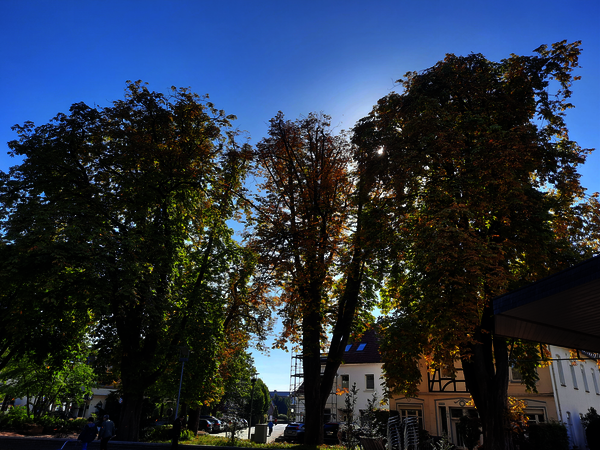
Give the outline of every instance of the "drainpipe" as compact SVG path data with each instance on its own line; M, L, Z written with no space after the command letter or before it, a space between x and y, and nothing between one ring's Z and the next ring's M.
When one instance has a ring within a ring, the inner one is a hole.
M564 423L560 402L555 372L554 364L551 360L550 366L551 370L551 377L554 388L554 393L555 405L558 413L559 419L560 422ZM552 351L552 347L550 346L549 345L550 351ZM557 361L558 364L560 364L560 361Z

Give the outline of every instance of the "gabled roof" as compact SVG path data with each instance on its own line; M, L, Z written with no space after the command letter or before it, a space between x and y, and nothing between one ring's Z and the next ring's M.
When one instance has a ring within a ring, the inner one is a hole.
M369 330L364 333L361 339L348 345L347 348L348 350L344 352L343 360L345 364L377 363L381 363L381 357L379 353L379 345L377 336L374 330Z
M511 293L501 296L494 300L495 332L500 335L593 352L600 353L600 257L595 257Z

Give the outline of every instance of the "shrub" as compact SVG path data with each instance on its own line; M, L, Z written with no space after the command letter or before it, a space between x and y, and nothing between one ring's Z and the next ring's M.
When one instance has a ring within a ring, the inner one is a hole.
M193 439L194 438L194 434L191 430L187 429L185 429L181 431L180 438L181 441L188 441Z
M587 429L588 425L593 421L599 419L600 419L600 415L597 412L595 408L591 407L590 407L588 411L585 415L582 416L581 421L582 426L583 425L584 429Z
M170 425L165 425L154 427L148 430L146 434L146 440L149 442L168 441L172 439L172 425L168 424Z
M77 419L68 420L67 422L67 426L70 431L79 432L83 430L84 426L88 425L87 424L87 419L83 418L75 418Z
M7 429L17 429L22 428L24 424L31 423L32 419L28 414L27 407L23 406L15 406L10 408L5 412L0 415L0 428Z
M600 418L595 418L597 419L593 419L587 423L586 432L586 436L588 445L591 450L600 450Z
M539 424L533 424L529 426L528 435L528 439L524 446L524 450L537 450L541 449L548 450L569 450L569 440L566 427L564 424L553 421L552 422Z
M56 432L66 432L67 428L66 421L58 417L50 415L46 415L37 419L35 422L43 427L44 433L51 434L56 434Z

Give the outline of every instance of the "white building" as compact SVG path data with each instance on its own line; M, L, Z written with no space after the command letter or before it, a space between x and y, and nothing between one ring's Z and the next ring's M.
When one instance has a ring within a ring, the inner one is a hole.
M553 358L550 368L550 374L556 409L556 418L567 426L572 447L585 448L586 444L585 431L581 422L581 417L587 413L591 407L600 412L600 385L598 364L593 359L574 360L569 350L562 347L548 346ZM581 351L580 357L588 357L585 353Z
M359 341L347 345L344 354L344 363L339 367L337 377L337 385L339 390L350 390L355 383L357 391L356 413L367 410L369 400L377 399L376 408L389 409L389 402L380 403L384 397L382 364L375 332L367 330ZM337 415L338 421L345 421L345 397L343 393L337 403Z
M373 331L366 331L361 339L356 342L347 345L344 354L344 359L338 370L330 396L325 407L324 422L335 422L346 421L347 415L345 401L346 395L355 384L357 391L355 409L355 414L360 414L368 408L368 402L377 399L376 407L382 409L388 409L389 403L380 403L383 398L383 378L382 365L377 338ZM294 420L304 422L303 374L302 373L301 356L297 355L292 357L291 377L292 381L291 392L291 409L293 409Z

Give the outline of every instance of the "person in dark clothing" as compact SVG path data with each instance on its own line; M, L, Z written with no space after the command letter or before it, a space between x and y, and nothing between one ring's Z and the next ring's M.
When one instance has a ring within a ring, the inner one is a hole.
M172 442L171 449L175 450L178 449L178 443L180 436L182 427L182 423L184 419L183 415L179 416L181 417L176 418L174 422L173 421L172 438Z
M84 427L81 433L78 438L78 441L82 442L82 450L87 450L88 444L94 440L97 434L97 429L94 422L94 420L91 416L89 419L88 417L88 423Z
M110 420L108 415L103 415L103 421L100 428L98 436L100 440L100 450L107 450L107 446L108 442L115 434L116 429L114 423Z

